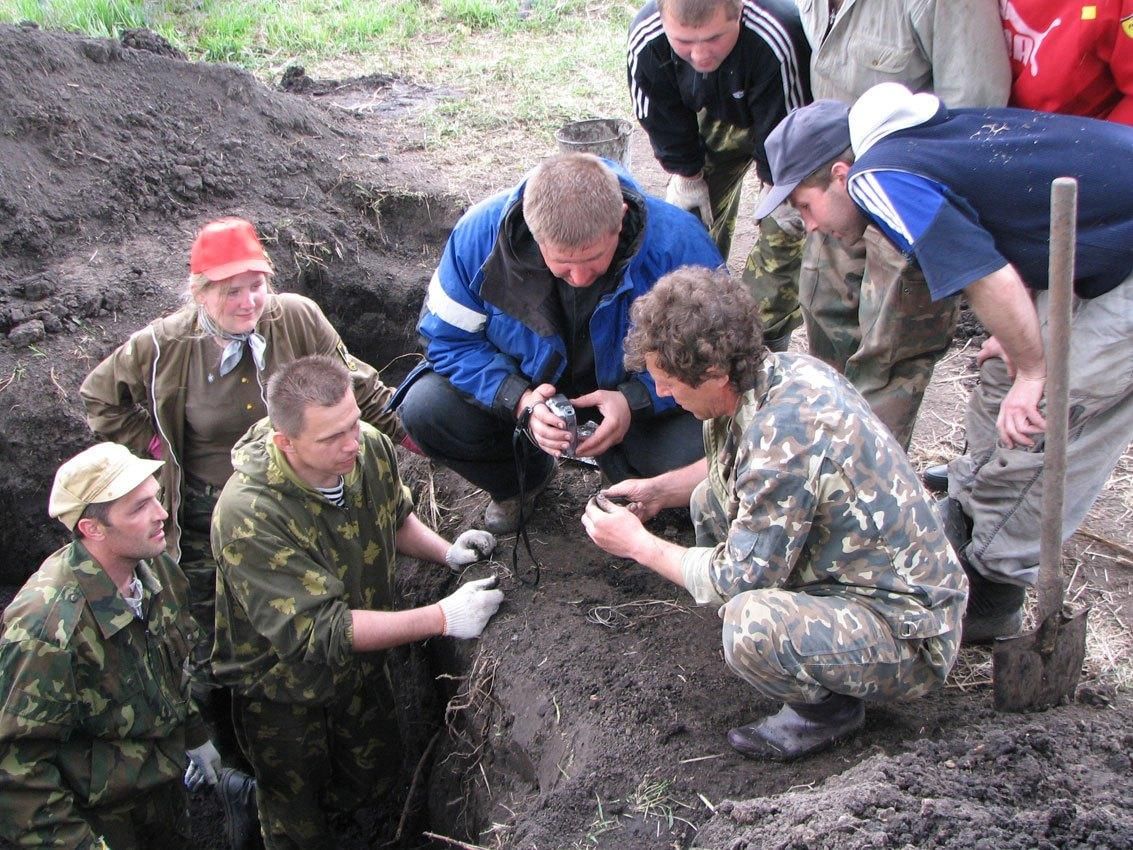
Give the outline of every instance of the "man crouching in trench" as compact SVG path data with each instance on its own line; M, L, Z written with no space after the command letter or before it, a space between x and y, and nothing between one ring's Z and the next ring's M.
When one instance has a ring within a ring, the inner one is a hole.
M721 272L687 266L669 274L635 303L625 347L627 369L650 371L660 395L669 395L703 422L706 460L654 478L624 480L589 502L581 521L594 542L612 555L631 558L687 589L698 603L719 605L725 661L761 695L785 703L777 713L728 732L729 743L745 756L788 761L819 750L862 727L865 702L917 697L942 684L956 657L967 582L905 453L851 385L828 366L806 355L766 351L755 305L744 288ZM652 535L641 524L662 508L690 505L697 545L689 549ZM629 500L629 508L616 505L607 496Z

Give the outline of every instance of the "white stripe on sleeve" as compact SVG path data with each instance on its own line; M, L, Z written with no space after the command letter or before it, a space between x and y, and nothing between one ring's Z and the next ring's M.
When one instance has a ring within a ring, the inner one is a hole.
M461 304L452 298L445 292L439 277L439 271L435 271L430 281L427 297L427 310L447 323L468 333L476 333L482 330L486 323L486 314L476 311Z
M893 232L903 238L908 246L912 246L914 239L895 206L880 183L873 174L867 172L859 175L855 175L850 185L851 196L870 213L886 224Z
M627 48L627 61L629 74L631 98L634 106L635 116L639 121L648 118L650 107L649 97L638 86L637 78L639 55L659 35L664 37L659 12L642 20L630 33Z
M805 105L799 59L789 34L784 25L766 11L753 4L745 3L743 9L743 22L746 27L760 37L769 47L779 62L786 107L788 113Z

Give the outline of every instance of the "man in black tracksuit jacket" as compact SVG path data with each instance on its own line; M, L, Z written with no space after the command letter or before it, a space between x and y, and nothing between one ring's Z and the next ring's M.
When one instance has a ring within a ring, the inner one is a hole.
M671 176L666 200L700 214L725 258L729 252L744 176L754 161L761 182L771 183L763 140L784 116L811 101L809 78L810 49L792 0L718 0L707 17L691 20L689 0L662 0L648 3L635 18L630 30L627 57L628 80L637 118L649 136L656 158ZM785 349L791 330L802 322L798 307L797 277L804 231L798 218L787 204L760 222L760 235L746 262L743 279L760 304L768 346Z

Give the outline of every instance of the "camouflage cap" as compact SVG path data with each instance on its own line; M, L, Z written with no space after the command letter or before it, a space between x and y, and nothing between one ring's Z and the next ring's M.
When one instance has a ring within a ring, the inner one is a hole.
M87 505L113 501L129 493L160 468L163 461L142 459L134 455L125 447L117 443L105 442L90 447L64 463L56 473L49 500L49 515L61 521L68 529L73 530Z

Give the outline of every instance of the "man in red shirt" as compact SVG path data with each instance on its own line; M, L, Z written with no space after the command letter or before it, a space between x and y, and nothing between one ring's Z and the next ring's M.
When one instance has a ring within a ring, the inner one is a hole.
M1011 106L1098 118L1133 125L1133 0L1000 0L1000 11L1012 67Z

